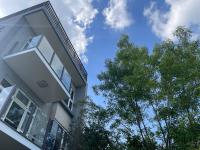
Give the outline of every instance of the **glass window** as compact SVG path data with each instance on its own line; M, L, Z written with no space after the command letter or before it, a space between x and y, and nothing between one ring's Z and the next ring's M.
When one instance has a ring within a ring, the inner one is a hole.
M5 88L2 88L2 90L0 85L0 109L2 109L2 108L6 102L12 92L13 88L13 86Z
M49 125L49 129L48 133L44 142L44 145L43 146L45 150L62 150L66 149L67 137L68 139L67 132L55 121L51 121L51 123Z
M63 129L59 126L58 127L55 141L55 146L54 144L53 150L59 150L61 146L62 137L63 133Z
M33 117L33 116L35 113L37 107L36 106L36 105L31 102L31 103L26 114L25 118L21 127L21 131L24 133L27 132L30 125L32 121Z
M74 98L74 93L72 89L70 96L73 101Z
M27 113L23 122L23 123L21 127L21 131L24 132L25 132L27 126L30 125L30 121L29 121L31 117L30 114L31 113Z
M63 74L62 78L62 82L68 91L70 90L71 81L71 77L65 68Z
M29 102L29 99L20 91L19 90L16 96L23 104L27 106Z
M62 144L61 148L62 150L67 149L67 144L68 136L67 132L64 132Z
M16 102L13 102L7 115L5 121L11 126L16 129L17 129L18 126L22 118L24 112L24 108L23 110Z
M33 113L35 112L36 108L35 104L31 103L31 106L30 104L29 109L30 113L34 114Z
M69 99L67 98L65 99L64 100L64 101L67 105L68 107Z
M12 86L11 85L6 79L3 79L0 84L5 88L8 87Z
M45 46L41 46L41 48L39 48L40 51L47 61L49 64L53 55L53 51L54 52L52 48L51 47L47 47L47 45Z
M69 105L69 109L72 110L72 104L73 104L70 100Z
M52 63L51 65L54 71L55 71L59 78L60 78L62 73L63 67L63 66L58 56L55 54L53 58Z
M37 36L36 36L29 40L25 46L24 49L30 49L37 46L41 38L41 35Z
M48 129L48 133L45 139L44 146L43 144L44 149L49 150L53 150L53 149L55 145L56 135L57 135L58 123L55 121L51 121Z
M7 99L11 93L11 92L13 88L13 87L6 79L2 79L2 81L0 83L0 111L1 109L6 102Z

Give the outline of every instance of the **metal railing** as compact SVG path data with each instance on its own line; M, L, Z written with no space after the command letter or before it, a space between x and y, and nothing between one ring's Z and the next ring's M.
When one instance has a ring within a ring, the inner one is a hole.
M68 37L62 25L51 4L49 3L51 2L46 2L45 5L46 11L45 11L51 20L50 19L51 23L55 26L56 33L57 32L60 39L63 43L65 48L72 59L72 60L77 68L80 72L83 78L87 81L87 72L84 67L84 66L81 61L73 46Z

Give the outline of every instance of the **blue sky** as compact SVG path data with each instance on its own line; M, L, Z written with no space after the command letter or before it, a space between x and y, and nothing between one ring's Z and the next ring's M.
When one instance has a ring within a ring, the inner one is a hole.
M92 43L88 46L87 56L89 61L88 60L88 64L85 65L88 72L88 95L92 97L94 101L98 103L98 104L102 104L102 102L104 99L103 97L97 96L93 93L92 87L93 85L98 83L97 77L95 76L105 69L104 67L104 63L105 59L109 58L113 58L117 49L117 43L119 39L122 34L126 34L129 35L130 40L136 44L136 45L148 47L150 51L151 51L154 44L155 43L160 41L160 39L152 32L151 27L148 23L148 19L143 16L143 9L149 4L149 0L140 0L138 1L128 1L128 11L130 15L134 21L130 26L125 28L121 30L116 30L111 28L107 25L106 25L104 21L104 17L101 13L97 14L96 18L95 18L94 22L88 30L87 33L90 34L94 34L94 38ZM100 9L99 12L100 10L105 8L108 2L109 1L97 1L97 2L93 4Z
M200 6L200 1L190 0L161 0L157 1L141 0L125 0L122 2L126 3L126 11L129 15L129 19L133 21L131 24L119 30L112 27L105 23L105 17L102 13L98 13L92 25L87 31L88 34L94 34L94 38L92 43L88 47L87 55L88 59L88 64L85 65L89 75L88 78L88 95L98 104L103 104L104 98L99 96L95 95L92 89L92 85L98 84L97 76L101 71L105 70L104 63L106 58L113 58L117 49L116 45L119 39L122 34L127 34L133 43L139 46L146 46L151 54L154 44L162 41L169 38L173 40L172 34L177 26L185 26L192 29L195 33L194 32L194 37L199 37L199 20L196 14L199 10L196 8ZM93 3L94 7L98 8L98 11L101 12L109 5L109 1L98 0ZM193 25L197 26L197 29L193 30Z
M177 26L183 26L193 29L193 38L199 38L200 32L200 21L199 17L200 11L200 0L50 0L50 1L56 12L81 60L83 61L88 72L88 95L92 97L98 104L103 104L103 98L94 95L91 87L98 83L97 74L104 70L104 65L105 59L114 57L117 49L116 45L119 39L122 34L127 34L132 42L139 46L146 46L151 53L154 44L169 38L173 40L173 33ZM47 0L0 0L0 17L2 17L43 2Z

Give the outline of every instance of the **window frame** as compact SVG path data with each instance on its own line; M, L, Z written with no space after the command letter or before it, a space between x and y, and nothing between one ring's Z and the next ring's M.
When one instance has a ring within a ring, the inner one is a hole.
M33 115L35 115L36 111L38 107L31 99L31 98L28 97L21 89L17 89L14 94L11 98L12 99L10 104L9 105L4 115L3 116L2 120L6 122L5 120L7 119L12 122L12 120L8 119L7 116L14 102L21 108L24 110L23 114L19 123L16 130L21 133L23 134L25 132L22 130L22 126L25 120L27 114L30 113L29 106L30 108L31 103L33 103L35 105L36 109ZM17 97L18 92L21 92L29 101L27 105L27 106L22 102ZM31 121L32 124L33 120L33 118ZM30 126L29 127L30 129Z

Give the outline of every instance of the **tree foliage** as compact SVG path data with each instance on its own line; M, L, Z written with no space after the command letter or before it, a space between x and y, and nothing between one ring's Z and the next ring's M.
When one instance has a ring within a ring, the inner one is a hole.
M82 101L78 103L79 106L80 104L82 109L81 109L79 117L75 120L74 121L71 126L71 132L69 133L68 146L67 144L68 149L73 150L116 150L118 149L115 144L112 138L112 133L107 129L106 128L106 123L108 119L107 113L105 111L102 107L98 106L92 101L88 98L88 99Z
M192 40L191 31L183 27L178 27L174 35L176 39L175 41L168 40L156 45L151 53L144 47L139 47L130 42L128 36L123 35L118 43L118 50L114 59L108 59L105 63L105 70L98 75L99 84L94 86L94 90L96 94L100 94L105 97L106 103L106 107L101 107L90 101L85 102L80 124L77 120L72 135L80 130L79 134L75 134L74 141L70 148L73 150L200 150L200 46L198 40Z
M199 41L195 40L191 40L191 31L180 26L173 35L177 38L175 42L170 40L165 41L160 44L155 45L153 51L150 55L146 47L139 47L131 43L126 35L122 36L118 44L119 51L118 49L115 59L106 61L106 70L98 75L99 82L101 83L93 87L97 94L101 94L106 98L107 102L106 110L110 117L112 116L113 120L111 120L111 131L114 125L114 129L119 128L121 133L125 133L122 139L126 139L125 144L126 142L127 149L141 146L136 149L173 149L188 150L200 148L199 144L200 132L199 112L200 84L200 52Z

